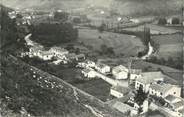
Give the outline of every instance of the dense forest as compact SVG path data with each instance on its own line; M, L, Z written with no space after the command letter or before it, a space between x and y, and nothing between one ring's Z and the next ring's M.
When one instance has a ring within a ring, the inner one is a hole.
M22 30L22 27L17 26L16 23L16 18L12 19L10 19L9 15L8 17L8 12L11 11L10 9L1 5L0 8L1 6L0 15L0 22L1 26L0 37L0 46L1 50L6 51L4 50L9 51L13 51L11 50L15 51L16 50L25 48L24 43L25 45L25 41L24 38L23 38L25 34L24 30Z
M78 37L78 30L73 27L72 24L66 23L53 23L55 24L47 23L42 23L38 25L32 27L32 40L33 40L43 45L48 47L49 46L53 46L57 44L71 42L71 41L75 41Z

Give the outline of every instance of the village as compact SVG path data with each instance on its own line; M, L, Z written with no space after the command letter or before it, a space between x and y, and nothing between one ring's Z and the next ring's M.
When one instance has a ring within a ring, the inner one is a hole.
M182 77L183 71L182 59L183 37L182 32L184 21L179 15L151 16L135 16L123 15L118 12L90 4L83 8L67 9L58 8L47 11L41 10L34 11L32 8L27 8L21 11L19 8L8 13L9 18L15 21L16 26L22 30L23 34L18 34L24 37L21 39L17 39L20 44L20 48L12 51L5 51L7 59L4 69L10 61L17 66L21 63L19 67L26 68L24 75L26 79L29 73L31 80L35 86L30 88L30 92L34 94L33 90L38 88L50 90L55 93L65 95L72 94L73 102L80 104L93 114L98 117L109 117L96 108L106 107L110 108L115 113L120 113L128 117L184 117L184 98L183 81ZM15 83L15 89L19 88L18 83ZM56 95L50 97L53 102ZM5 96L9 102L11 96ZM56 102L62 105L61 100L59 102L56 98ZM0 73L0 77L4 75L2 71ZM62 89L67 90L64 94ZM27 107L30 112L33 111ZM56 106L54 102L53 107ZM41 97L47 99L46 97Z
M152 71L144 72L140 69L135 69L131 68L131 61L128 66L120 65L112 67L103 63L93 61L89 59L86 59L85 54L81 54L69 53L69 51L63 48L59 47L52 47L46 51L43 46L37 43L30 40L31 34L28 34L25 38L27 45L29 45L29 52L22 53L20 57L29 56L30 58L37 57L44 61L52 61L52 64L58 65L61 64L68 64L73 61L77 62L75 67L81 71L82 76L85 80L89 81L93 79L101 79L111 85L109 94L112 98L106 101L105 103L123 113L130 113L131 116L135 116L138 114L142 114L146 113L150 109L152 110L159 109L160 111L168 116L182 117L184 110L184 100L181 96L181 88L180 86L168 83L165 81L170 77L160 71ZM143 99L138 101L137 98L142 98L137 96L142 90Z

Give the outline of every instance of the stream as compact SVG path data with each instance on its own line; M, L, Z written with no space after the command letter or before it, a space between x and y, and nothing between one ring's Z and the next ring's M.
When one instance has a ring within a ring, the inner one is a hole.
M140 58L143 60L146 60L153 52L153 47L150 42L148 43L149 49L147 53L147 54Z

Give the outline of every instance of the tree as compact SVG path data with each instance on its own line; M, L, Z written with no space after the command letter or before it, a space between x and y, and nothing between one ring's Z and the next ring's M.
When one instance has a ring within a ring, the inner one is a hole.
M167 63L170 65L172 65L174 62L173 58L171 57L169 57Z
M143 104L144 100L147 98L147 94L145 93L144 92L142 87L140 86L138 90L137 89L137 93L134 99L135 101L139 106Z
M37 25L32 28L32 40L33 40L45 46L49 46L48 47L61 43L67 43L73 41L75 41L78 37L78 30L74 28L72 24L67 23L53 24L46 23L42 23L42 24Z
M104 23L103 23L98 27L98 31L102 33L105 29L106 28L106 24Z
M81 19L79 18L74 18L73 21L74 23L79 24L81 23Z
M108 54L113 55L115 55L114 49L111 47L107 48L107 50Z
M176 18L176 17L172 19L172 24L179 24L180 22L179 18Z
M16 18L22 19L24 17L20 14L18 14L17 13Z
M163 25L167 24L167 22L166 18L159 18L158 23L159 25Z
M59 20L64 22L68 20L69 14L65 12L55 12L54 14L54 18L55 20Z

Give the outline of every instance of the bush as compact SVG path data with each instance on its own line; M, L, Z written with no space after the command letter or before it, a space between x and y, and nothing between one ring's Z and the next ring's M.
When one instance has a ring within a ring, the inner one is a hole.
M167 22L166 18L159 18L158 23L159 25L163 25L167 24Z
M106 24L102 23L98 28L98 31L102 33L105 29L106 28Z
M67 21L68 19L69 14L65 12L55 12L54 15L54 19L56 20Z
M172 19L172 24L179 24L180 22L179 18L176 18L176 17Z

